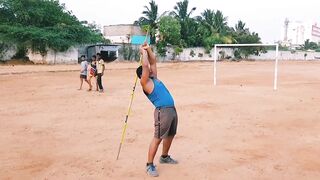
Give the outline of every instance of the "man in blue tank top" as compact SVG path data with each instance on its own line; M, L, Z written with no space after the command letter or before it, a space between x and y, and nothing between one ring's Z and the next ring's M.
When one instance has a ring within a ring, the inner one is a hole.
M157 78L157 71L156 60L155 56L150 47L146 43L144 45L140 47L140 51L142 58L142 65L136 71L137 75L139 78L144 92L147 97L152 103L155 107L154 116L154 125L155 129L154 136L149 146L148 159L146 168L147 172L150 176L158 176L158 173L154 164L153 163L158 147L163 139L163 145L162 154L160 158L160 163L169 164L177 164L178 162L170 157L168 154L172 141L176 133L178 120L177 113L174 105L174 101L170 93L163 83Z

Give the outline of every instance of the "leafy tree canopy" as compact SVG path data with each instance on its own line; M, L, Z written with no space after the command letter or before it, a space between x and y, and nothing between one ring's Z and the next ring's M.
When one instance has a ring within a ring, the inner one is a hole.
M66 51L69 47L80 44L102 42L103 40L102 35L91 28L86 26L77 19L70 11L66 10L65 5L60 5L58 0L0 0L0 42L8 43L26 47L45 55L49 48L58 51Z

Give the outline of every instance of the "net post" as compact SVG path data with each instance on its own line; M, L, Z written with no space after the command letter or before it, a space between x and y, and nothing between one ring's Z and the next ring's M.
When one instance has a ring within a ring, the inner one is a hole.
M274 90L277 90L278 76L278 54L279 46L280 45L276 44L276 53L275 66L275 70L274 74L275 72L274 77Z
M216 86L217 82L216 78L217 64L217 47L215 44L214 49L214 86Z

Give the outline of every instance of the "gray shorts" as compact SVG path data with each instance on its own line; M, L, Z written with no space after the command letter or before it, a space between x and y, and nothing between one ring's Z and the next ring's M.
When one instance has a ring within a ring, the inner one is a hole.
M167 107L165 108L156 108L154 112L154 124L155 128L154 137L156 138L163 139L169 136L173 136L175 135L177 130L178 118L177 113L175 107Z

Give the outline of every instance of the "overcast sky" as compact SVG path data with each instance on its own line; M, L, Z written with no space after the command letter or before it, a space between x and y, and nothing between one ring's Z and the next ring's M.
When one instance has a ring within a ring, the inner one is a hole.
M224 15L228 17L228 24L234 26L237 21L240 20L244 21L249 29L258 33L264 43L271 43L275 41L280 40L282 28L286 17L293 21L306 21L320 24L320 0L314 0L297 1L291 0L270 0L266 1L252 0L189 0L189 8L193 7L197 7L197 9L193 15L194 16L198 15L206 9L221 10ZM86 20L90 22L94 21L101 26L117 24L131 24L140 17L145 5L148 5L149 0L60 0L60 3L64 3L67 9L72 11L78 18L80 20ZM178 0L155 0L159 7L159 14L168 10L172 10Z

